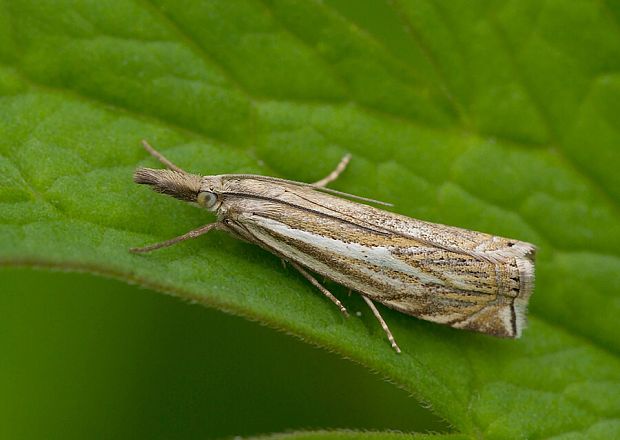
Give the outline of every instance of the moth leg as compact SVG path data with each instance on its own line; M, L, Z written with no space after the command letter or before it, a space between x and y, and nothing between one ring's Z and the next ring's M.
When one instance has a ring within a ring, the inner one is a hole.
M174 164L169 160L162 154L153 148L146 140L142 140L142 145L149 154L150 154L169 169L175 171L185 174L187 173L184 170Z
M296 263L292 261L288 261L290 265L298 271L309 281L316 287L339 308L342 313L345 317L349 317L349 314L347 310L337 298L328 290L316 280L313 276L300 266Z
M346 168L351 159L351 154L346 154L341 160L334 170L324 178L318 181L313 183L314 186L323 187L335 180L339 177L339 176Z
M190 231L187 233L168 240L143 247L133 248L132 247L129 251L133 253L144 253L152 251L158 249L171 246L182 241L195 238L208 232L212 229L217 229L222 228L222 225L218 222L214 223L208 224L197 229Z
M389 328L378 310L373 302L368 298L362 295L361 295L365 302L367 303L374 315L376 317L387 336L390 343L392 347L397 353L401 353L401 350L397 344Z

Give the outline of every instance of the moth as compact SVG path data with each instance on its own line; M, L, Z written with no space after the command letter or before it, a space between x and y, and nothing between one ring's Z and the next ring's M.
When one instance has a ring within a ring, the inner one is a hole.
M347 316L348 312L344 305L316 279L313 273L334 281L360 294L378 320L393 348L401 351L374 302L378 302L390 308L425 320L505 338L519 338L526 323L526 309L534 284L535 247L531 243L414 219L370 206L385 203L337 191L326 187L344 171L350 159L348 154L329 175L314 183L304 183L273 177L244 174L228 174L205 176L188 173L171 162L143 140L143 147L167 169L138 168L133 176L136 183L149 185L156 191L196 205L216 214L218 220L166 241L130 250L135 253L145 253L200 236L212 230L224 231L239 239L255 244L277 256L294 268Z

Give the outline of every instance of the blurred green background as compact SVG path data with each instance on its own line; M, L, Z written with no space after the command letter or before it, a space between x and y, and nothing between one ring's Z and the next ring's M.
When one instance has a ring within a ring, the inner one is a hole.
M9 268L1 268L0 273L2 319L0 323L0 439L166 438L207 439L311 428L395 429L410 431L449 430L445 424L401 390L360 366L286 335L236 317L123 283L90 275Z

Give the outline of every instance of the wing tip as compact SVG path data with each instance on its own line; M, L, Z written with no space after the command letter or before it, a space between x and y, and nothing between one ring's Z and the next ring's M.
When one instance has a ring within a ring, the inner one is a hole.
M475 315L453 326L459 328L472 330L502 338L519 339L527 325L527 310L529 299L533 292L535 277L535 262L536 247L530 243L522 242L514 242L507 248L494 252L495 257L499 256L502 260L509 257L514 258L519 274L519 292L517 296L512 298L506 297L501 303L488 306L482 309Z
M515 318L515 333L514 338L520 338L522 331L527 325L527 320L526 316L529 299L533 292L535 283L535 263L536 247L530 243L520 242L513 246L518 253L516 257L516 263L519 273L519 277L520 287L518 296L514 299L513 306Z

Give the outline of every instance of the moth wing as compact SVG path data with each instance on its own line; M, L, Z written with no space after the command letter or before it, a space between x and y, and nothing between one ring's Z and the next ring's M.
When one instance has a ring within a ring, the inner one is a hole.
M239 222L257 243L318 273L399 311L432 321L506 337L518 337L525 324L525 308L533 287L533 265L534 247L530 244L477 232L417 220L319 192L311 188L258 181L244 188L234 188L242 194L245 205L237 210L240 214Z

